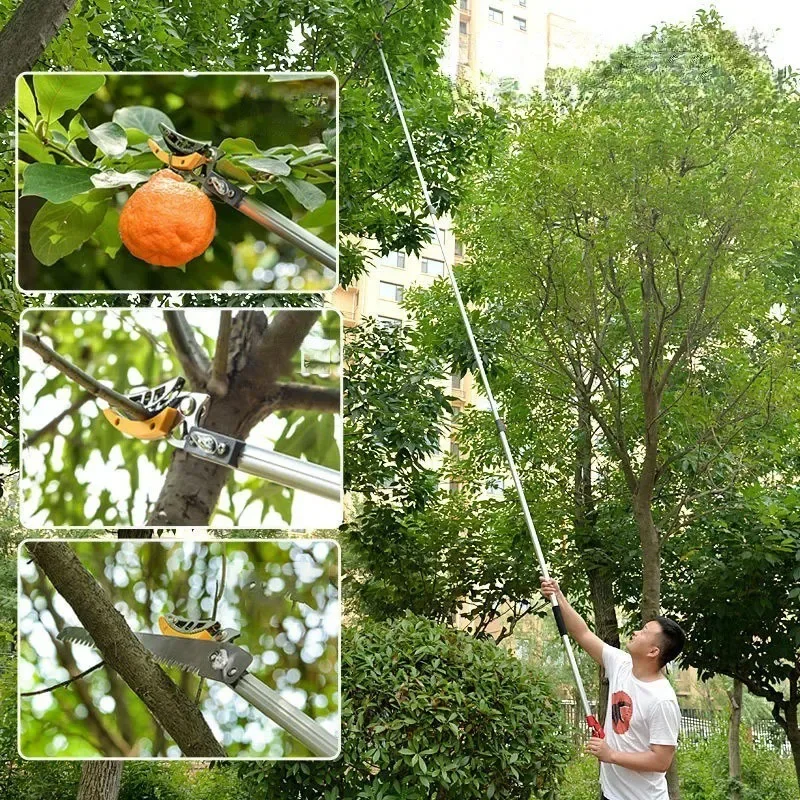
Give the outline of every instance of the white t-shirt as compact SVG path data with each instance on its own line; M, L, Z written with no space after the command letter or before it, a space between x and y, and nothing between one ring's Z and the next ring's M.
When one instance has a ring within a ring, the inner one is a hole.
M607 743L612 749L623 752L646 752L651 744L676 746L680 725L680 711L674 690L666 678L644 682L632 675L632 660L629 654L606 644L602 652L603 663L609 682L609 702L604 725ZM665 773L635 771L613 764L601 763L600 774L602 792L608 800L669 800Z

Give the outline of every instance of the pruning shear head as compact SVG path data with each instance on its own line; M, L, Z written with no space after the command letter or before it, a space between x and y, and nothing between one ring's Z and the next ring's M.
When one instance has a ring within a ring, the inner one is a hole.
M219 156L219 152L210 142L191 139L160 122L159 127L166 149L162 148L156 140L152 138L148 140L148 145L157 158L173 170L185 172L191 172L209 165L213 166Z

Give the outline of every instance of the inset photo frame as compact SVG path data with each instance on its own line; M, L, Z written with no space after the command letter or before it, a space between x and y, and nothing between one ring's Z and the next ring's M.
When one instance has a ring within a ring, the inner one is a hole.
M338 282L338 81L331 73L117 73L38 72L22 74L17 80L17 281L21 291L70 293L191 292L317 292L333 290Z
M26 759L152 758L335 759L340 747L340 554L337 542L321 539L177 541L179 540L28 540L19 546L18 620L19 752Z
M25 312L21 321L20 407L21 429L20 511L22 523L29 528L157 528L332 529L342 523L342 412L341 319L338 311L297 308L271 309L38 309Z

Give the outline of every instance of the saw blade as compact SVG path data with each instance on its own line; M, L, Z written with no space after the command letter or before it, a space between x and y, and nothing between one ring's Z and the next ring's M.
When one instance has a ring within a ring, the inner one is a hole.
M252 655L242 648L227 642L190 639L146 633L136 633L137 637L159 663L177 667L184 671L194 672L202 677L231 685L237 682L245 673L253 659ZM96 644L91 636L85 629L77 627L69 627L63 629L58 636L62 641L81 644L97 648Z

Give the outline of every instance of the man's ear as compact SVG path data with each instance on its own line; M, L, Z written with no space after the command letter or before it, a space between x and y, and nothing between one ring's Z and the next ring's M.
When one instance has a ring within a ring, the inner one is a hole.
M652 646L648 652L647 656L658 660L660 656L660 648L657 646Z

